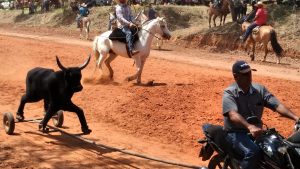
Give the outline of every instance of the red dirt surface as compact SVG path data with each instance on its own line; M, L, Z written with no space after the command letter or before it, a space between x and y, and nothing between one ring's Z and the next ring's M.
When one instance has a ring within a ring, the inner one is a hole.
M149 58L146 63L142 77L143 82L154 80L154 86L137 86L132 82L124 82L124 78L136 72L132 60L124 58L117 58L112 64L115 74L114 82L104 83L88 83L85 79L89 78L94 69L94 58L83 72L84 91L73 95L73 101L84 110L89 125L93 132L85 137L102 144L118 147L161 158L184 162L195 165L206 165L197 157L200 146L196 141L204 136L199 127L205 123L222 124L221 105L222 91L234 81L230 71L232 63L238 59L250 60L242 52L222 53L212 53L206 50L196 50L183 48L166 44L163 51L152 50ZM47 134L39 133L37 124L25 123L16 124L15 134L11 136L6 135L3 129L0 129L0 168L177 168L173 166L142 159L86 144L58 132ZM1 30L0 41L0 64L0 112L16 112L21 97L25 91L25 77L28 70L36 66L52 68L58 70L55 59L55 55L59 56L64 66L76 66L82 64L91 50L91 42L78 40L67 37L58 37L48 32L45 36L18 34L8 30ZM256 61L250 64L259 71L253 73L253 80L263 84L287 106L300 116L300 84L299 61L284 58L281 65L275 65L271 55L267 58L270 62L263 63ZM294 122L281 117L273 112L266 110L263 119L268 126L274 127L285 136L291 135ZM70 133L77 134L81 132L78 118L74 113L65 112L64 130ZM43 108L43 102L26 104L25 111L25 118L31 118L42 117Z

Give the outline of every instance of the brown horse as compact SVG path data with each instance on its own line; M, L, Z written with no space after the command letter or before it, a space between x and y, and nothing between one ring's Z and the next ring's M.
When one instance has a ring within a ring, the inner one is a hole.
M268 53L268 49L267 47L270 40L271 44L271 45L277 57L277 64L281 63L280 62L280 57L284 56L284 52L277 40L276 33L272 26L271 26L265 25L267 26L262 26L258 28L260 29L254 28L251 34L247 40L245 45L245 49L246 51L249 47L251 42L253 44L252 51L253 52L252 55L250 55L252 62L255 58L255 48L256 42L262 43L265 51L265 53L264 57L262 61L266 61L266 57ZM245 32L247 28L250 24L249 22L243 22L242 27L242 31ZM248 51L248 55L250 52L251 51Z
M89 33L90 29L89 31L90 27L89 29L91 22L91 21L89 17L82 17L80 23L80 37L83 37L82 32L84 28L85 32L85 39L88 40L89 38Z
M220 16L220 25L222 25L222 18L223 20L223 25L225 24L225 20L228 13L229 15L230 11L230 5L231 7L230 3L232 4L231 0L222 0L222 7L220 9L215 7L214 7L212 2L210 2L208 11L209 19L209 28L211 28L211 19L213 15L213 20L215 28L216 26L215 20L217 16Z

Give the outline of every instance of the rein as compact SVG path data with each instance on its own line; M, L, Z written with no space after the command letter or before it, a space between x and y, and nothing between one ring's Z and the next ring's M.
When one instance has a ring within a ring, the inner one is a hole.
M148 30L143 28L141 28L141 30L145 30L147 32L151 35L155 37L160 40L163 38L157 36Z
M147 31L146 32L160 40L163 38L159 37L148 30L141 27L140 29L143 30ZM142 23L142 26L146 24L150 23L150 21L145 21L147 22ZM127 37L112 37L115 38L121 38L125 39ZM136 32L136 33L131 36L135 36L139 31ZM107 37L105 35L105 39L106 38L109 38ZM100 36L100 37L104 37L104 36ZM138 27L137 25L136 27Z

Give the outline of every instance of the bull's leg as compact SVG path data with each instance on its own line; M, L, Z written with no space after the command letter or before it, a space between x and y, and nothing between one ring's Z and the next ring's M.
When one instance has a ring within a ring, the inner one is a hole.
M26 103L35 102L39 101L40 100L39 98L35 98L35 99L28 96L28 94L26 94L22 96L19 107L18 108L16 115L16 119L19 121L25 120L24 119L24 108Z
M49 107L49 101L46 99L44 99L44 108L45 114L43 115L45 115Z
M220 15L220 25L219 26L223 25L222 24L223 15Z
M46 112L46 114L43 119L40 123L39 126L39 130L42 130L42 132L47 132L47 125L49 121L55 114L58 110L57 108L56 108L52 105L51 104Z
M105 61L105 63L109 70L109 76L112 81L114 73L113 68L112 70L110 63L118 56L115 54L111 54L113 53L109 54L109 56Z
M81 129L84 134L88 134L92 132L92 130L90 130L87 124L85 116L83 110L79 107L74 104L75 103L70 102L68 105L68 107L66 107L66 111L75 112L77 115L79 119L81 125Z

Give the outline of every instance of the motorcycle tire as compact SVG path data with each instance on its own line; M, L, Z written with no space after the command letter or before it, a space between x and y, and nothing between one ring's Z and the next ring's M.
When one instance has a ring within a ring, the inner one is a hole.
M234 168L230 161L224 162L225 157L220 155L221 154L217 154L213 156L209 162L208 167L208 169L236 169L238 168Z

